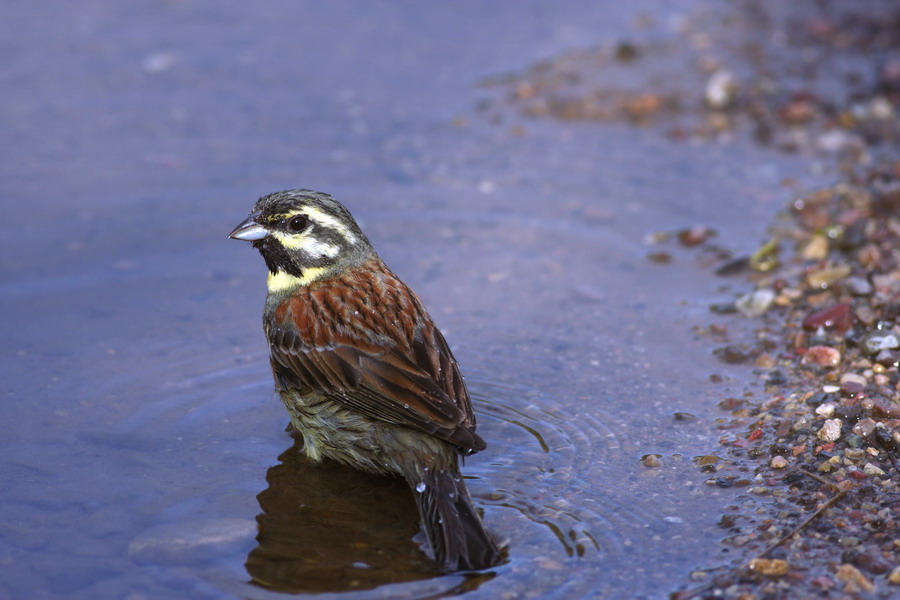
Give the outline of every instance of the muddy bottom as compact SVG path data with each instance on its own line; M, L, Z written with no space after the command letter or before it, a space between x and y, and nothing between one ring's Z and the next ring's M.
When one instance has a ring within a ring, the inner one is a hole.
M730 31L710 2L644 2L622 9L589 2L388 6L306 2L257 6L233 2L147 3L119 7L102 2L4 5L0 12L11 59L0 68L3 143L0 183L5 220L0 307L5 337L0 373L4 382L0 544L0 596L14 598L272 598L311 593L318 597L427 598L464 594L474 598L660 598L690 585L697 566L719 564L737 550L721 542L720 516L742 491L712 484L695 459L718 449L722 398L762 395L764 385L746 365L721 362L701 329L723 322L734 337L752 334L752 321L710 314L708 306L743 291L745 281L711 276L723 259L756 250L771 219L798 190L814 188L829 177L816 159L739 139L725 143L645 126L646 98L637 119L550 119L517 103L537 96L515 82L531 81L529 66L585 48L669 44L671 60L653 68L666 75L692 55L681 25L704 17L718 33ZM462 472L490 531L509 546L507 561L486 573L438 575L419 549L418 525L405 483L304 461L284 428L288 418L274 395L260 323L265 274L258 255L225 237L261 194L295 186L329 191L352 211L386 263L415 289L453 347L469 386L486 450L467 459ZM705 252L676 243L660 246L658 235L700 224L718 234ZM610 77L627 89L642 66Z

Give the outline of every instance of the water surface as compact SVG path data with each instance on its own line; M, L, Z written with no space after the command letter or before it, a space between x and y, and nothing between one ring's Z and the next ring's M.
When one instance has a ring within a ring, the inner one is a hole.
M272 598L309 591L363 598L466 595L473 598L558 597L660 598L720 551L716 519L733 492L708 486L690 458L716 448L715 405L724 393L746 389L745 373L717 362L691 328L710 321L706 306L730 292L687 252L675 249L669 266L647 260L646 235L700 223L715 227L728 247L753 250L764 224L789 193L780 181L807 168L803 160L740 144L720 147L685 145L628 125L587 125L533 121L525 132L478 116L479 82L565 50L632 36L664 37L703 3L640 2L626 9L590 2L453 3L155 2L6 2L0 10L6 60L0 68L2 245L0 312L3 316L0 497L0 597L17 598ZM488 450L467 459L464 473L490 530L509 544L509 561L486 574L436 576L417 549L415 518L405 485L332 467L313 468L297 456L281 404L274 399L260 323L265 268L254 251L225 237L261 194L299 186L329 191L351 209L387 263L417 291L451 343L468 381ZM648 470L639 459L650 452L662 456L663 467ZM689 412L698 418L678 422L675 412Z

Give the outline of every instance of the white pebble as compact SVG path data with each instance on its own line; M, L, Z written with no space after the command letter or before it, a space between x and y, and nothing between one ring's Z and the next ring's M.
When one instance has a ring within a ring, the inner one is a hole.
M832 417L834 413L836 408L835 404L828 402L830 403L824 403L817 407L815 411L818 415L828 418Z
M842 423L841 419L827 419L817 434L819 439L828 442L832 442L837 440L840 438Z

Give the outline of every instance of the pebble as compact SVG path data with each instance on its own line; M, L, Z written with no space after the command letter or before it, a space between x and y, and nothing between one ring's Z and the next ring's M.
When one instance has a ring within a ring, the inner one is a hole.
M844 591L848 593L855 593L861 591L871 592L875 590L874 584L854 566L846 562L840 566L836 574L837 578L846 583Z
M877 363L886 367L896 367L900 366L900 352L892 350L882 350L877 354L875 359Z
M728 364L740 364L745 362L749 357L747 353L738 345L731 344L714 350L713 353L719 360Z
M855 383L860 385L864 387L867 382L866 378L861 375L854 373L846 373L841 376L840 381L841 385L844 385L846 383Z
M650 468L656 468L662 466L661 456L657 454L649 454L642 457L641 461L644 466Z
M750 561L749 566L750 570L766 576L779 577L786 575L788 571L788 561L781 559L754 558Z
M863 469L864 473L869 476L881 476L885 474L885 473L882 469L871 463L866 463Z
M881 575L888 572L892 566L884 558L880 550L876 548L870 548L870 549L860 552L853 561L858 568L876 575Z
M855 381L849 381L842 383L841 388L842 393L850 397L854 397L860 394L864 391L864 385L861 384Z
M855 296L867 296L872 294L873 290L872 284L866 279L862 277L853 276L847 278L844 283L848 291Z
M870 418L866 418L861 420L853 426L852 431L853 433L861 438L867 438L874 431L876 424L874 420Z
M817 434L818 439L828 442L832 442L838 440L841 434L842 421L839 419L827 419Z
M891 572L888 576L888 580L891 584L896 585L900 585L900 566L896 566Z
M803 320L802 325L805 329L814 330L821 328L832 329L841 334L851 327L853 321L853 317L849 303L840 303L825 309L820 310L810 314Z
M830 402L826 402L817 407L815 413L826 418L831 418L834 414L836 406L835 404Z
M813 235L801 251L801 255L805 260L816 261L822 260L826 258L828 253L828 239L823 235Z
M869 356L874 356L883 350L892 350L900 348L900 339L894 331L889 331L875 330L866 335L862 340L860 346L863 352Z
M827 268L815 271L811 273L807 276L807 282L809 286L815 289L826 289L831 285L847 277L851 272L851 268L845 265L835 267Z
M678 232L678 239L681 244L688 247L696 246L705 242L711 237L715 235L715 231L707 226L699 225L694 226Z
M837 349L826 346L812 346L804 353L800 364L809 365L817 365L827 367L835 367L840 363L841 357L841 353Z
M870 326L876 322L877 318L877 313L868 305L863 304L856 307L854 311L856 317L863 325Z
M873 408L873 413L877 416L894 419L900 418L900 404L880 399L875 401Z
M776 456L771 459L770 466L776 469L781 469L787 467L788 463L787 459L782 456Z
M710 77L707 82L704 93L704 98L706 102L711 108L718 109L722 109L732 104L735 98L737 91L737 84L733 75L729 70L721 69L714 72Z
M772 290L767 288L763 288L746 294L738 299L735 303L736 308L746 317L754 318L762 315L770 308L776 297L776 293Z

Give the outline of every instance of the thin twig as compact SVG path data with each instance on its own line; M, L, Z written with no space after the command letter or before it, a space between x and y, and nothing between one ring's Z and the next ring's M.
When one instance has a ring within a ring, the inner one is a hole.
M802 523L759 554L756 558L763 558L770 552L784 543L790 538L808 526L812 521L845 496L848 490L845 489L840 491L830 499Z
M816 474L806 470L798 467L793 467L798 471L819 482L823 484L827 485L833 489L840 490L839 486L832 482L819 476Z
M748 562L743 564L742 567L746 567L756 559L762 558L808 526L812 521L821 515L846 495L850 488L842 489L836 484L813 473L797 467L794 468L798 471L823 484L827 485L838 492L799 525L788 533L784 535L776 542L768 547L762 552ZM678 600L688 600L708 590L714 586L715 582L711 581L694 589L682 593L677 596Z

